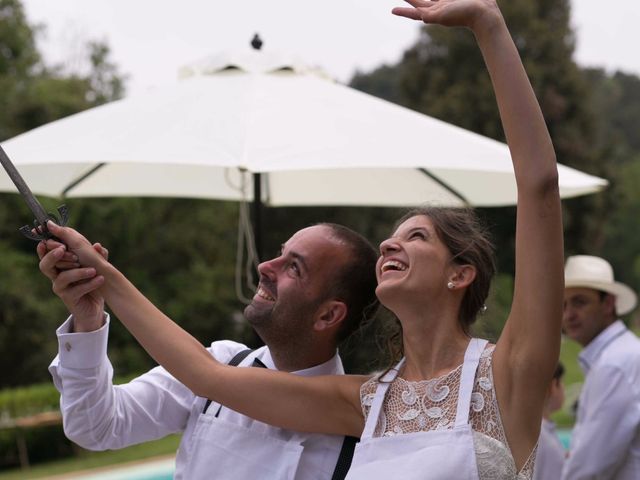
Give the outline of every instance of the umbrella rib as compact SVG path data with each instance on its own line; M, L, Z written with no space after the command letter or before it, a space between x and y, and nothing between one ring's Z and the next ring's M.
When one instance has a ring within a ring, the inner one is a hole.
M106 163L100 163L92 168L87 172L81 176L74 180L64 188L62 192L62 196L65 197L69 191L76 187L79 184L98 170L106 165Z
M424 168L418 168L418 170L430 178L435 182L459 199L463 202L465 206L469 207L471 206L470 202L466 198L466 197L440 179L435 175Z

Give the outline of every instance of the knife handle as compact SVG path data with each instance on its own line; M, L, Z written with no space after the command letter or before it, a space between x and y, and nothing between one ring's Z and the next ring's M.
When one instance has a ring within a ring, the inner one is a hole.
M62 243L61 240L51 234L45 225L41 224L38 220L34 220L33 228L26 224L18 230L26 237L35 241L44 241L42 240L52 239ZM59 217L52 213L48 213L48 219L61 226L66 226L69 218L69 208L65 205L58 206Z

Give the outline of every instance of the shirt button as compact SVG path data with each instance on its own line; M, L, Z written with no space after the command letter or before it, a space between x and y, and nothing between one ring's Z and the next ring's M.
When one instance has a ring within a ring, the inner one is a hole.
M68 342L65 343L65 348L68 352L71 351L71 347L72 348L70 343Z

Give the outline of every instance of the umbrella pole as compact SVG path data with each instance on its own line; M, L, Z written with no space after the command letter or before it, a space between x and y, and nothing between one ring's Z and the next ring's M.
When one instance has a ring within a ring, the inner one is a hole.
M253 185L254 189L252 211L253 230L256 250L256 262L259 263L262 259L262 214L263 204L262 206L261 179L261 173L253 173ZM256 276L257 278L257 271Z

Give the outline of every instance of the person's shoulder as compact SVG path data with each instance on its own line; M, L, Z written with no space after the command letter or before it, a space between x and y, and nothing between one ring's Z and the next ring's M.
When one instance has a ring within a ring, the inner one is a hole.
M622 335L625 346L640 354L640 349L637 348L640 346L640 338L637 333L629 329Z
M244 344L230 340L221 340L210 343L212 344L207 349L214 358L220 362L227 363L238 353L250 348Z
M633 361L640 360L640 339L635 333L630 330L627 330L604 349L601 356L602 364L624 367L628 365L628 362Z
M612 382L614 378L623 379L640 397L640 340L632 331L627 331L613 342L607 346L596 361L589 374L591 376L595 375L600 378L609 378Z

